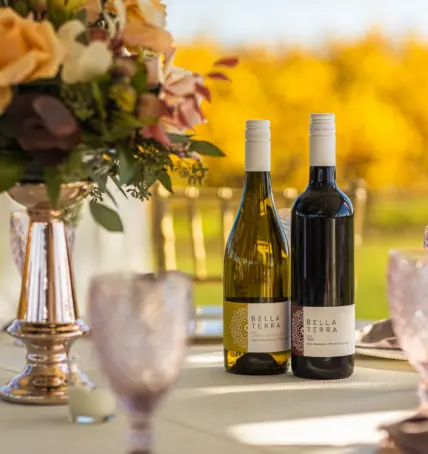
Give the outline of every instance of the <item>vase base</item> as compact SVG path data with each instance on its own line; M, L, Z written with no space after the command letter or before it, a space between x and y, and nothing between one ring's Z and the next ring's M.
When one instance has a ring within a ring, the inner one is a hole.
M66 405L68 401L68 383L78 384L93 387L88 378L79 371L76 364L69 368L68 355L73 342L77 339L88 334L89 329L80 319L71 324L35 323L27 323L17 320L9 327L8 333L25 344L27 352L27 364L25 370L14 378L7 384L0 388L0 399L10 403L36 405Z
M27 366L26 370L21 374L15 377L6 385L0 387L0 399L13 404L30 405L67 405L68 401L68 387L69 373L67 368L60 368L63 370L56 372L52 378L57 384L57 386L41 386L41 383L35 383L33 371L31 366ZM73 383L84 385L93 388L94 386L86 376L79 371L75 370L72 375Z
M25 405L44 405L48 406L55 405L67 405L69 396L68 391L68 370L61 371L61 374L55 374L54 381L62 381L61 385L53 387L36 385L33 382L32 372L28 366L25 371L11 380L7 385L0 387L0 399L9 403ZM94 387L86 376L78 371L75 371L73 380L77 383L87 386Z

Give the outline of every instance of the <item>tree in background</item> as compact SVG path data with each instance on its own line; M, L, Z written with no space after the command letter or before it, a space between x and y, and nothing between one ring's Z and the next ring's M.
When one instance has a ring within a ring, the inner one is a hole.
M246 119L266 118L271 120L273 153L273 176L277 184L291 185L301 188L307 181L308 149L308 115L313 112L335 112L337 123L338 166L340 179L348 181L363 177L371 189L401 188L416 188L426 185L428 178L428 46L414 38L394 45L379 33L371 33L359 42L331 42L316 50L297 47L286 47L270 50L254 47L234 50L240 59L240 65L233 72L233 84L210 83L218 102L205 108L211 121L196 131L205 139L216 143L227 153L227 158L208 161L210 169L207 183L213 185L236 185L241 183L244 160L244 128ZM191 62L197 71L206 72L212 61L224 54L224 50L211 42L192 46L181 46L177 59L180 66L189 66Z

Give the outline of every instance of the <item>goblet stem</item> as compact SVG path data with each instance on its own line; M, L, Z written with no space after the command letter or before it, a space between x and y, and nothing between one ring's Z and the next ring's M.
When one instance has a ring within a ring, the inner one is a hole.
M428 415L428 381L422 380L420 384L419 388L420 408L420 412Z
M145 399L141 400L138 398L127 397L129 398L123 398L119 401L124 410L127 414L129 419L128 440L129 454L153 454L152 448L154 436L152 422L152 405L148 405L150 399L144 403Z
M151 414L149 413L130 414L130 425L128 434L129 454L152 454L153 433L153 429L151 421Z

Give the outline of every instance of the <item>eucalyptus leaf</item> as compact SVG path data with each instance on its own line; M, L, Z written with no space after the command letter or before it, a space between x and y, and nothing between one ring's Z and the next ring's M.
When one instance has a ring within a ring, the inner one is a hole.
M102 174L102 175L94 173L95 172L89 172L90 176L90 177L98 186L101 191L101 192L106 193L107 188L106 187L108 176L107 174Z
M145 185L146 183L147 188L149 188L155 183L157 179L157 175L156 170L147 166L145 167L144 168L143 174Z
M110 175L110 178L125 198L128 199L128 195L126 193L123 189L117 177L115 176Z
M163 172L159 174L157 178L160 183L161 183L163 187L171 193L173 193L172 184L171 178L167 172Z
M111 232L123 232L124 228L121 220L117 212L102 204L94 202L89 202L90 210L92 216L96 222L107 230Z
M215 145L209 142L205 141L191 141L190 148L189 146L189 151L199 153L197 154L208 156L218 157L222 157L226 156L224 152L219 148Z
M126 126L132 129L137 129L143 127L145 124L145 122L139 119L133 115L122 111L117 113L116 113L113 118L114 123L118 125L125 126Z
M85 168L82 157L83 157L84 149L82 148L75 148L70 154L68 159L65 165L65 173L68 175L72 175L78 177L82 177L86 176Z
M116 200L111 192L107 187L105 191L107 195L113 203L114 204L116 208L118 208L118 204L117 204Z
M23 163L19 161L14 159L10 156L6 155L0 155L0 193L8 190L16 184L22 177L24 173L24 167Z
M185 144L189 142L193 136L191 135L180 134L170 133L166 133L167 136L172 143L185 143Z
M118 147L119 155L119 178L121 185L125 185L129 184L132 179L134 175L135 169L135 160L130 149L125 146Z

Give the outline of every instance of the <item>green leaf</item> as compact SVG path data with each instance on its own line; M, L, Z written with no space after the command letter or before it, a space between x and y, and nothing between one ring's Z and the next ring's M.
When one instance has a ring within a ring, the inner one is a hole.
M191 139L194 136L190 135L169 133L166 133L167 136L172 143L188 143Z
M106 191L105 191L107 195L113 203L114 204L117 209L118 207L118 205L113 195L109 190L110 189L106 188Z
M55 0L47 0L46 5L47 17L49 17L49 21L53 23L56 29L73 17L73 14L65 8L65 4L64 6L60 4Z
M142 94L147 92L148 90L147 74L143 71L137 71L131 79L131 82L138 94Z
M145 126L146 123L133 115L125 112L119 112L113 115L113 122L118 125L122 126L126 126L130 128L131 129L138 129L144 126Z
M24 166L22 162L18 160L14 159L9 155L0 155L0 193L8 190L20 181L24 173Z
M189 151L196 152L201 155L211 156L216 157L222 157L226 156L217 146L209 142L205 141L191 141L191 144L189 148Z
M171 178L167 172L163 172L159 174L158 174L157 178L160 183L161 183L163 187L171 193L173 193L172 184Z
M46 185L49 198L53 208L58 208L58 203L60 195L61 189L61 181L60 176L56 168L50 167L44 170L46 181Z
M130 182L134 175L135 169L135 160L132 155L131 150L124 147L120 147L119 150L120 151L119 158L119 178L121 185L126 185Z
M115 176L110 175L110 178L125 198L128 199L128 197L126 193L123 189L117 177Z
M96 222L108 231L113 232L123 232L123 225L121 220L117 212L111 209L106 206L99 203L94 202L90 202L89 205L91 214Z
M88 23L87 12L85 8L82 8L75 12L74 17L85 25L89 24ZM70 5L74 2L70 2L69 5L72 6L74 5ZM77 4L79 4L82 2L78 1ZM72 8L71 8L71 9L75 10Z
M64 174L73 176L78 177L87 178L83 161L82 156L84 152L84 148L78 147L73 150L70 154L68 159L64 166Z
M157 170L151 166L147 165L143 167L141 164L141 167L137 170L140 170L139 176L140 175L142 174L143 178L143 181L147 187L148 188L150 188L156 181L158 177ZM143 171L141 173L141 168Z
M101 175L93 172L89 172L90 176L90 177L98 186L101 191L101 192L106 193L107 188L106 187L108 176L107 174L103 174Z
M112 142L116 142L115 141L129 138L134 131L140 129L147 124L146 122L141 120L137 118L133 115L122 112L113 115L113 126L108 132L108 140Z
M100 118L101 117L104 121L107 117L107 113L105 109L105 100L103 92L98 82L92 82L91 85L94 98Z

